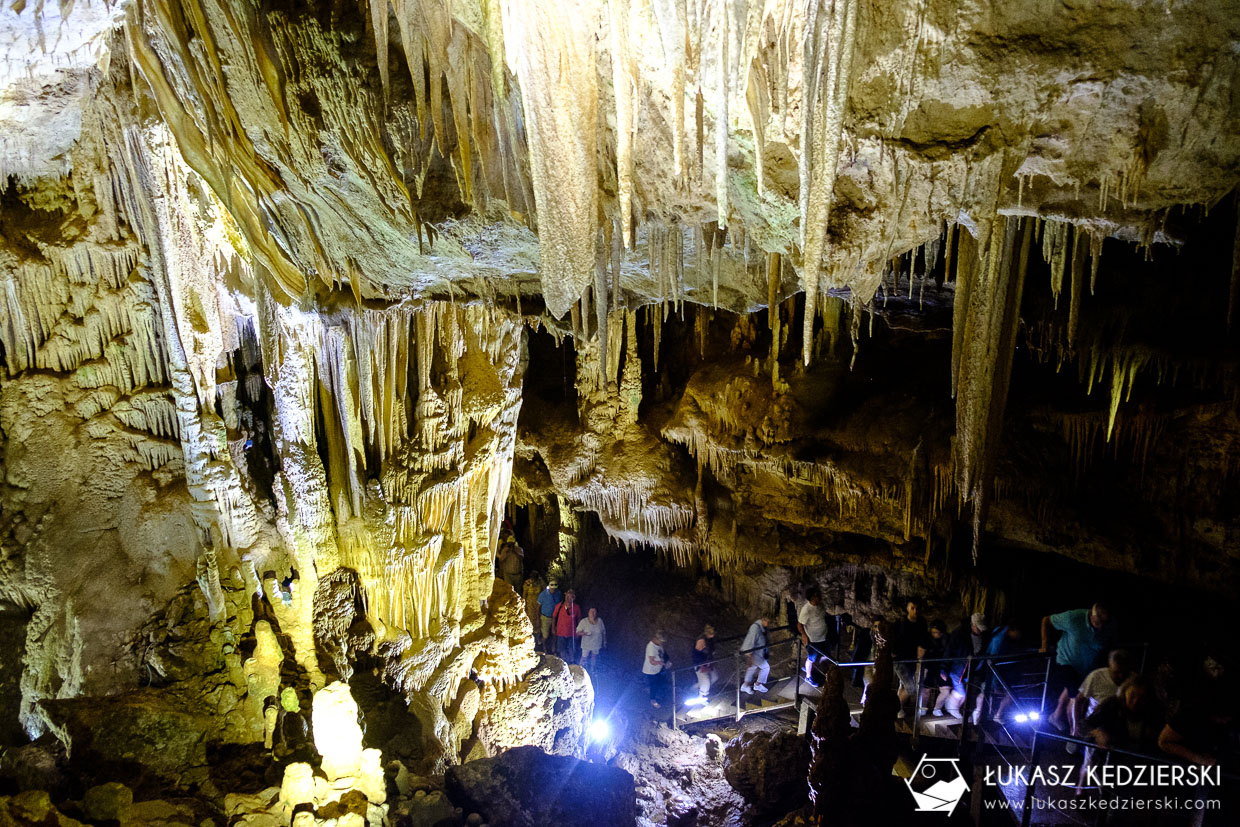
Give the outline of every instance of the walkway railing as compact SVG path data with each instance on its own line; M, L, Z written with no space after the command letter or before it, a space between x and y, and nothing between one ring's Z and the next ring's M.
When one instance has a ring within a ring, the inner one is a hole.
M1037 723L1057 705L1058 698L1047 698L1052 660L1051 653L1032 651L1012 654L965 656L895 660L893 666L910 665L915 667L915 684L917 688L911 729L913 745L917 745L920 736L921 696L927 689L923 685L927 667L943 663L962 664L966 694L959 707L961 724L958 735L961 750L970 737L970 731L975 725L970 714L977 706L978 692L985 692L979 722L991 713L997 698L1000 710L1013 709L1012 717L1016 722L1035 724L1030 729L1037 730ZM825 660L840 668L866 668L874 665L874 661L842 662L825 655ZM1008 727L1009 721L1001 718L998 723L1001 730L1024 758L1024 749ZM1141 651L1140 662L1144 668L1148 653L1148 643L1118 645L1112 648ZM985 709L987 700L992 710Z
M1024 747L1009 726L1013 722L1031 724L1031 731L1037 732L1039 722L1057 703L1058 698L1047 698L1052 660L1051 654L1033 651L1014 654L984 655L894 660L893 666L913 666L915 693L910 735L915 748L920 739L923 685L927 670L945 663L962 670L965 695L959 706L960 727L957 734L960 754L982 720L991 720L997 706L1000 711L1012 710L1010 720L1000 714L995 722L1023 759L1027 757ZM721 673L712 687L712 696L725 689L732 690L735 709L691 717L690 723L732 718L738 721L747 714L802 707L802 668L807 654L795 625L767 629L770 670L769 683L795 680L792 699L748 709L741 688L750 650L739 650L702 663L670 671L673 728L680 728L682 698L698 696L697 669L706 665ZM876 662L837 660L838 652L824 645L819 661L842 669L869 668ZM1129 644L1115 647L1140 651L1142 667L1147 660L1148 644ZM743 636L716 639L715 647L741 640ZM973 721L973 710L979 710L977 723Z
M793 626L785 626L766 629L768 644L745 650L740 649L705 662L672 670L670 674L673 727L678 729L685 715L681 708L686 699L691 701L699 696L698 671L704 667L714 670L718 678L712 682L710 694L716 704L723 691L729 691L729 702L734 704L734 709L722 709L717 713L694 716L684 722L694 723L730 718L738 721L747 714L755 712L767 712L799 706L801 677L800 666L803 659L801 638ZM751 709L747 708L745 693L742 691L743 677L749 665L747 655L767 649L766 660L770 668L768 684L795 678L793 699ZM715 647L742 639L744 635L715 640Z
M1131 764L1134 760L1148 764L1185 767L1190 766L1165 754L1151 754L1113 747L1102 747L1090 740L1044 731L1034 731L1028 767L1032 768L1038 766L1039 751L1049 743L1075 744L1082 749L1082 759L1092 765L1098 765L1097 756L1101 756L1101 766L1108 766L1114 756L1118 762L1123 761ZM1173 810L1185 816L1185 823L1200 827L1205 823L1207 813L1220 813L1209 820L1211 824L1235 823L1234 811L1222 816L1222 807L1212 809L1208 802L1212 800L1218 801L1223 788L1199 785L1175 788L1180 795L1189 796L1198 806ZM1026 784L1021 815L1021 827L1030 827L1038 784L1032 781ZM1240 775L1214 770L1221 782L1226 782L1229 803L1240 784ZM1165 791L1154 788L1132 788L1130 794L1139 796L1143 791L1163 795ZM1109 813L1108 809L1101 808L1095 823L1101 825ZM1095 786L1078 785L1069 789L1085 791L1100 789ZM1091 751L1096 758L1085 758Z

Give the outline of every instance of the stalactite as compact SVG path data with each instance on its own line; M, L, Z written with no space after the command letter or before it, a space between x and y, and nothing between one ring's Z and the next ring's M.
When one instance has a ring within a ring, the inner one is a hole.
M1043 258L1050 266L1051 288L1056 308L1062 288L1072 226L1065 222L1047 221L1044 230L1042 240L1042 252Z
M565 0L512 0L504 16L505 40L511 44L521 88L538 220L542 289L550 313L561 318L592 278L594 239L598 219L597 152L598 99L596 61L589 18Z
M661 352L662 327L663 317L662 308L653 305L648 307L648 312L651 319L653 332L653 367L656 373L658 372Z
M596 322L596 337L601 350L600 365L602 387L606 388L608 381L609 348L611 344L608 328L607 248L603 234L600 230L596 259L594 288L592 293L593 297Z
M1074 227L1072 232L1071 273L1072 282L1071 286L1067 340L1068 349L1072 350L1075 346L1078 331L1080 310L1083 297L1084 265L1085 250L1081 242L1082 231Z
M767 80L761 62L755 57L749 67L746 97L755 149L754 153L756 185L759 198L763 197L766 191L765 178L766 126L770 118L770 104L767 88Z
M672 75L671 94L672 116L670 120L673 143L673 166L677 180L686 178L685 133L686 54L687 23L684 0L655 0L653 6L661 39L665 64L670 68Z
M730 76L729 48L732 4L727 2L711 4L715 17L713 30L714 44L716 51L716 66L713 95L715 125L714 134L715 169L715 193L717 212L717 222L720 227L727 227L729 222L728 167L728 148L730 129L728 104Z
M966 306L955 318L958 350L955 354L956 370L957 430L952 449L957 485L961 498L973 504L974 525L973 552L976 560L986 514L986 495L991 483L1003 416L1019 317L1020 303L1033 229L1028 221L1022 230L1017 220L997 216L990 222L987 243L978 266L970 269L963 280L958 278L956 302L966 301ZM1017 234L1022 238L1019 253L1012 259Z
M624 247L631 250L635 240L630 236L630 226L633 220L632 203L634 184L633 134L634 126L634 100L636 80L629 42L629 0L607 0L610 13L610 27L614 93L616 112L616 143L618 198Z
M811 22L807 23L805 66L820 67L816 74L809 76L805 104L801 167L802 193L803 279L806 296L802 361L808 365L812 344L813 318L824 254L847 100L856 32L857 0L839 0L831 6L830 21L822 21L818 3L812 4Z
M1103 244L1105 237L1100 233L1094 232L1090 232L1090 254L1091 260L1090 293L1091 297L1095 293L1097 277L1101 259Z

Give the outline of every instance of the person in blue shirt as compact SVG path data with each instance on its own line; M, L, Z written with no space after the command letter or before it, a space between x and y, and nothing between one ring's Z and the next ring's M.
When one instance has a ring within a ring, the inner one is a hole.
M1023 628L1018 622L1013 622L996 628L991 635L985 654L1000 659L990 662L994 672L1009 688L1018 682L1024 668L1023 663L1005 663L1001 658L1022 654L1028 651L1023 642ZM993 715L993 720L997 723L1001 723L1013 702L1013 697L1000 688L997 683L987 687L993 698L999 698L999 704Z
M1068 706L1086 676L1095 666L1114 641L1115 625L1106 606L1101 603L1096 603L1088 609L1071 610L1043 617L1041 626L1043 654L1049 652L1054 634L1060 632L1051 666L1046 698L1055 700L1055 709L1048 722L1058 730L1066 729L1065 717Z
M564 600L563 595L558 589L558 581L551 579L544 590L538 596L541 618L540 629L545 650L548 654L555 654L556 640L552 627L554 614L556 606Z

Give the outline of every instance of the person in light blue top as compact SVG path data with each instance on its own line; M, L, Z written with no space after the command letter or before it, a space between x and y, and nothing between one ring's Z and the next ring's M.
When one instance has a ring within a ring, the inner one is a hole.
M544 590L538 595L538 602L540 609L541 621L540 628L543 644L548 654L555 654L556 638L553 628L553 618L556 606L563 601L564 596L558 589L558 580L551 579Z
M1047 695L1048 699L1056 699L1056 708L1048 720L1051 725L1062 731L1066 725L1065 716L1068 705L1087 674L1092 671L1102 654L1110 648L1114 640L1114 623L1106 606L1096 602L1091 608L1072 610L1046 616L1042 621L1042 652L1049 652L1054 632L1059 632L1054 661L1051 666Z

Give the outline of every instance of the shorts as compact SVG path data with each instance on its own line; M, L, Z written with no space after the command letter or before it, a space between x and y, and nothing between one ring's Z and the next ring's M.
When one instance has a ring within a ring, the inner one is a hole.
M545 640L550 639L552 631L553 619L551 616L541 615L541 637Z
M1050 666L1046 697L1048 702L1052 707L1057 704L1062 691L1066 689L1071 697L1076 696L1083 681L1083 677L1075 668L1053 661Z
M916 673L917 665L914 663L895 663L894 668L895 674L898 680L899 688L907 693L915 695L918 691L916 684Z

